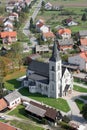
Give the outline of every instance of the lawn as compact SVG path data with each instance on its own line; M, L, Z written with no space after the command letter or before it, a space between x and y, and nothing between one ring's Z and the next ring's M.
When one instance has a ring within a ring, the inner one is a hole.
M81 96L79 97L85 100L87 100L87 96Z
M77 99L75 101L77 105L80 110L81 111L84 104L85 103L81 100Z
M81 86L74 85L73 89L76 91L84 93L87 93L87 88L79 87Z
M16 120L12 120L11 122L10 120L10 124L23 130L43 130L45 129L38 126L34 125L30 123L26 123L20 122Z
M28 117L25 111L25 107L22 105L17 106L13 111L12 111L7 114L11 115L24 119L28 119Z
M40 94L37 93L33 94L29 93L28 88L24 88L18 91L23 95L33 99L41 102L48 105L60 110L66 112L68 112L70 109L68 104L67 101L61 98L56 99L54 98L49 98Z
M26 68L22 68L21 70L18 70L13 73L12 73L8 75L4 78L5 84L5 88L9 90L13 90L18 88L19 86L20 88L21 82L16 80L18 78L26 74Z

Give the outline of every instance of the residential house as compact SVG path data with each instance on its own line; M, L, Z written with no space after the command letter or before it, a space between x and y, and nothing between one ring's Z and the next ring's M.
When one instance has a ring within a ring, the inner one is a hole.
M49 97L58 98L63 96L67 94L71 91L72 91L73 87L73 79L72 75L67 68L63 67L62 66L61 59L59 55L59 52L57 48L57 44L55 43L54 42L53 48L52 55L49 60L49 63L45 63L38 61L32 60L29 65L27 70L26 77L24 80L24 86L29 88L29 91L32 93L41 93L43 95L47 95ZM68 76L63 76L66 75Z
M45 9L47 10L51 10L52 8L52 4L48 2L45 4Z
M78 54L68 57L68 63L78 65L80 70L83 70L87 72L87 52L85 51L86 52L82 52Z
M15 107L19 104L21 103L21 94L19 92L15 91L11 92L13 93L10 93L3 98L7 101L8 105L8 108L11 109Z
M53 32L49 31L47 32L42 32L42 38L45 42L46 41L49 39L54 40L55 36Z
M7 5L5 8L6 12L11 13L13 12L14 6L15 5Z
M6 43L9 44L10 42L10 44L17 41L17 32L15 31L9 32L5 31L7 32L0 32L0 38L2 39L2 43Z
M40 32L40 29L45 23L43 19L39 19L36 23L36 28L37 32Z
M40 32L42 33L46 33L50 31L50 28L48 26L44 25L43 24L40 28Z
M49 50L48 45L36 45L35 48L35 53L40 53L45 52L49 52Z
M7 25L3 28L3 31L8 32L12 32L13 30L13 26L10 26L9 24Z
M80 39L83 38L81 39L87 38L87 30L83 30L79 31L79 37Z
M70 18L64 20L67 26L75 26L79 24L73 20L71 16Z
M14 12L12 12L11 14L10 12L9 18L12 22L13 21L17 20L18 22L18 13Z
M72 38L68 39L58 39L58 44L57 42L58 46L58 49L62 51L69 49L72 49L74 44L74 43Z
M0 129L3 130L22 130L20 129L15 127L10 125L11 124L0 122Z
M13 28L13 23L10 19L6 18L3 23L4 25L4 27L9 26Z
M0 100L0 112L6 109L7 107L7 103L2 97Z
M51 122L55 123L58 118L60 120L62 118L62 114L58 111L57 110L46 106L39 103L38 103L31 101L30 100L29 105L27 105L27 107L25 109L28 114L34 117L37 117L39 120L46 119Z
M62 28L58 30L57 35L60 37L62 37L62 39L70 39L71 37L71 30L67 28Z

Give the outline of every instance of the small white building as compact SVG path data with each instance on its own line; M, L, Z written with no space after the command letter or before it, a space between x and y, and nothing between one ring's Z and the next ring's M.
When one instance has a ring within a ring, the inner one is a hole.
M54 43L52 55L49 60L49 63L45 63L33 60L30 63L28 67L26 77L24 81L24 86L29 88L29 91L32 93L41 93L43 95L47 95L49 97L58 98L68 94L69 92L71 93L73 89L73 79L72 75L67 68L63 67L61 62L61 58L60 58L56 43Z
M79 69L82 70L86 71L87 73L87 52L81 52L81 53L71 56L68 58L68 62L71 64L79 65Z
M11 109L21 103L21 94L19 92L15 91L11 92L13 93L10 93L3 98L7 101L8 105L8 108Z

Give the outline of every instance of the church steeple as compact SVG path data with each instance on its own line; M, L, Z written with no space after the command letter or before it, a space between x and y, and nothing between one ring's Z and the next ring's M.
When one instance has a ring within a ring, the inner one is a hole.
M57 61L61 60L58 49L57 50L57 45L55 41L54 43L52 53L52 55L50 59L50 61Z

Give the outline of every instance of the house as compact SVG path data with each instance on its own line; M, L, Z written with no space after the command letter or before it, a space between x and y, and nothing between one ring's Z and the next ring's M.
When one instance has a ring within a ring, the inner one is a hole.
M73 87L73 79L72 75L67 68L63 67L62 66L61 59L59 55L59 52L57 48L57 44L55 43L54 42L53 48L52 55L49 60L49 63L45 63L38 61L32 60L29 65L27 69L26 77L24 81L24 86L29 88L29 91L32 93L39 93L43 95L47 95L49 97L58 98L63 96L67 94L72 91Z
M71 64L79 65L79 69L82 70L86 71L87 73L87 52L85 51L86 52L82 52L78 54L68 57L68 62Z
M48 26L44 25L43 24L40 28L40 32L42 33L46 33L50 31L50 28Z
M8 108L11 109L15 107L16 106L21 103L21 94L19 92L15 91L11 92L13 93L10 93L3 98L7 101L8 105Z
M72 49L74 44L73 39L71 38L69 39L58 39L58 44L57 42L58 48L59 50L63 51L68 49Z
M45 4L45 9L47 10L51 10L52 8L52 4L48 2Z
M13 30L13 26L10 26L9 24L5 26L3 30L3 31L12 32Z
M67 28L62 28L57 31L57 35L60 37L62 37L62 39L70 39L71 37L71 30Z
M25 109L28 114L39 119L40 120L44 119L42 118L46 119L51 122L55 123L56 121L56 119L61 119L62 117L61 112L59 116L59 111L57 111L57 110L46 106L39 103L38 103L31 101L30 101L28 106L27 104L27 107Z
M17 41L17 32L15 31L10 31L12 32L3 31L5 32L0 32L0 38L2 39L2 43L12 43Z
M39 19L36 23L36 28L37 32L40 32L40 29L45 23L43 19Z
M79 24L73 20L71 16L70 18L64 20L67 26L75 26Z
M40 53L45 52L49 52L49 50L48 45L36 45L35 48L35 53Z
M7 103L2 97L0 100L0 112L6 109L7 107Z
M4 25L4 27L9 26L13 28L13 23L10 19L6 18L3 23Z
M81 39L87 38L87 30L83 30L79 31L79 35L78 33L80 39L83 38Z
M14 127L6 123L0 122L0 129L3 130L21 130L21 129Z
M13 9L14 9L14 5L7 5L5 8L6 12L11 13L12 13Z
M42 34L42 38L45 42L46 41L49 39L54 40L55 36L53 32L49 31L47 32L43 32Z
M11 14L10 12L9 18L12 22L13 21L17 20L18 22L18 16L19 18L18 13L14 12L12 12Z

